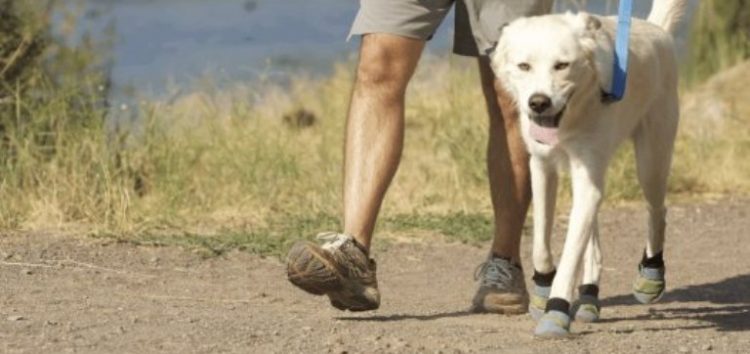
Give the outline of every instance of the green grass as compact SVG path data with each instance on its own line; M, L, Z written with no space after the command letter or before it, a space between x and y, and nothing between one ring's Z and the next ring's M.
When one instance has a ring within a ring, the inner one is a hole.
M304 216L284 216L270 222L268 226L253 230L241 231L231 230L221 231L214 234L186 233L168 233L150 232L139 235L123 235L102 233L93 235L97 237L115 238L121 242L155 246L177 246L195 250L206 257L219 256L233 250L245 251L264 256L282 257L294 241L302 239L314 240L314 236L321 231L341 229L339 218L334 215L321 214ZM492 233L492 221L489 214L466 214L462 212L443 214L404 214L385 217L380 223L379 232L389 235L395 235L408 238L415 233L431 232L436 237L451 241L472 244L490 241ZM392 237L377 240L378 247L387 247Z

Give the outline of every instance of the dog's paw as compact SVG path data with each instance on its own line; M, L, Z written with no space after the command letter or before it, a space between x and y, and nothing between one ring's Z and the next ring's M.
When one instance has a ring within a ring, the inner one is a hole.
M641 266L636 280L633 285L633 294L637 301L644 304L649 304L657 302L663 296L665 289L665 279L664 275L665 271L663 267L657 268L650 268Z
M544 314L549 296L551 287L547 286L542 286L534 285L534 291L531 293L530 298L528 311L531 317L536 321L540 320Z
M597 322L600 318L600 307L597 305L589 303L583 303L578 305L574 315L575 321L580 322L586 323L590 323Z
M569 330L570 326L570 316L566 313L552 310L545 313L540 319L535 329L534 334L536 337L545 338L562 338L566 337L570 334Z
M594 284L584 284L579 287L579 297L575 305L573 306L574 310L572 314L575 320L579 322L589 323L598 321L600 317L601 305L598 297L599 291L598 285Z

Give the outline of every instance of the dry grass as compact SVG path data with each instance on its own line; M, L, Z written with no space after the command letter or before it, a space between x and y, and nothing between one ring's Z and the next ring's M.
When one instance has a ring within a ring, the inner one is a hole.
M343 129L352 78L351 66L341 64L328 79L299 79L290 87L243 87L194 93L170 103L152 102L144 105L141 119L130 134L114 133L103 124L105 110L62 94L40 106L29 100L19 100L8 118L42 123L39 130L24 124L26 131L8 132L0 189L0 226L5 230L56 228L72 228L100 234L114 234L129 238L163 234L238 235L233 241L209 241L213 250L236 244L251 245L276 240L272 250L280 249L287 238L310 234L321 228L336 228L339 212ZM490 209L484 161L487 122L474 62L453 58L425 58L408 94L406 145L402 164L384 206L386 229L449 227L436 221L435 215L476 221L470 229L486 233ZM670 188L673 196L750 193L750 161L745 158L750 151L749 97L741 85L750 72L750 65L746 64L717 76L705 85L684 95L684 115ZM640 199L629 148L625 148L614 162L609 174L608 193L610 202ZM302 108L314 115L314 124L307 126L290 125L283 117ZM38 143L46 136L53 136L54 145ZM86 114L90 119L75 118Z

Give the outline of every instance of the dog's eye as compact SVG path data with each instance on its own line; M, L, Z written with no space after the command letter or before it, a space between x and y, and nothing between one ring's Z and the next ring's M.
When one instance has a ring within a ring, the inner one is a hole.
M554 65L554 69L558 71L567 69L570 65L570 63L568 62L558 62Z
M531 68L530 64L526 63L520 63L519 62L518 67L521 71L529 71Z

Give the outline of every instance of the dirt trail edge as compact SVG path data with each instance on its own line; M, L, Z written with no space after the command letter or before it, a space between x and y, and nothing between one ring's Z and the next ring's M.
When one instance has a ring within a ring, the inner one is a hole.
M412 243L389 243L376 253L383 298L381 310L358 314L335 311L324 298L308 296L286 283L284 267L278 260L237 252L206 260L188 250L171 247L143 247L107 241L46 235L0 237L0 353L190 353L387 352L630 353L639 351L651 353L699 352L750 353L750 200L725 200L713 203L676 205L670 209L666 255L668 292L658 305L636 305L629 291L645 241L646 213L640 208L604 209L600 219L605 270L602 284L603 322L595 324L573 324L574 335L568 340L536 340L531 335L534 324L528 316L477 315L466 312L475 288L472 273L485 256L487 248L438 241L427 236ZM524 238L525 270L530 277L529 250L530 238ZM560 251L562 227L556 227L555 250Z

